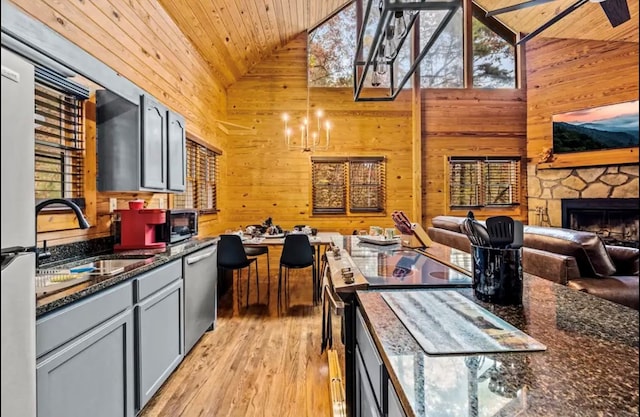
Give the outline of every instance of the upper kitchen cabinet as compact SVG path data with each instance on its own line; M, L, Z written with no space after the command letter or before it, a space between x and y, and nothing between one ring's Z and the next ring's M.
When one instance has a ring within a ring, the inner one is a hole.
M186 139L185 118L174 112L168 111L168 166L168 180L167 189L174 191L185 191L186 187Z
M183 117L173 112L153 97L147 94L141 95L139 103L135 103L107 90L100 90L96 94L98 173L98 190L103 191L138 191L181 192L185 190L186 174L185 122Z

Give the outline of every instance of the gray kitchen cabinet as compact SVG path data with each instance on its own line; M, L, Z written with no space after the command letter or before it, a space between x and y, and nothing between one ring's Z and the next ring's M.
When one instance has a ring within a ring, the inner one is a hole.
M392 385L390 381L388 383L388 410L387 417L407 417L403 410L402 406L396 392Z
M131 283L126 283L38 320L36 327L36 338L38 346L38 357L36 365L36 388L38 417L87 417L131 417L135 415L134 394L134 339Z
M184 358L183 284L181 260L177 260L143 274L135 280L136 296L137 301L135 308L136 372L137 389L136 394L136 411L141 410Z
M168 111L168 136L167 140L168 146L167 165L168 173L167 188L172 191L184 192L186 188L186 136L185 119L180 115L172 111Z
M217 245L213 245L187 255L183 259L184 282L185 292L185 352L189 352L196 343L207 330L215 327L217 308Z
M375 396L369 379L367 375L367 370L361 356L361 354L358 348L356 348L356 396L355 413L356 417L380 417L381 415L378 407L378 403Z
M186 131L184 118L178 114L173 112L153 97L147 94L141 95L138 102L133 102L108 90L97 90L96 97L98 175L97 182L99 191L138 191L181 192L185 190L186 178Z
M158 101L148 95L143 95L141 100L142 106L141 114L142 122L141 140L142 178L142 187L147 188L163 190L167 188L167 140L168 136L167 131L168 127L167 116L168 109Z

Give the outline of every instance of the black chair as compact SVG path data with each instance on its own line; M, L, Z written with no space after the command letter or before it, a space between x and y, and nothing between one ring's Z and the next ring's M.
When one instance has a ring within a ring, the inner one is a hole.
M246 304L249 305L249 294L251 274L251 264L255 262L256 276L256 283L258 287L258 299L259 297L259 278L256 258L248 258L243 245L241 237L237 235L230 234L228 235L221 235L218 244L218 256L217 260L219 269L236 271L238 283L237 299L239 308L241 295L240 293L241 269L248 268Z
M317 298L316 290L317 286L317 277L315 263L314 251L307 234L288 234L285 238L280 261L278 284L278 309L281 305L281 293L283 285L283 270L284 272L284 281L285 303L288 308L289 302L289 275L290 269L301 269L311 267L312 271L313 302L315 306Z
M247 256L251 258L255 258L261 255L266 255L267 263L267 275L268 279L267 294L267 305L269 304L270 298L270 269L269 250L268 246L245 246L244 249ZM258 264L257 259L256 258L256 269ZM259 288L258 290L258 301L259 299Z

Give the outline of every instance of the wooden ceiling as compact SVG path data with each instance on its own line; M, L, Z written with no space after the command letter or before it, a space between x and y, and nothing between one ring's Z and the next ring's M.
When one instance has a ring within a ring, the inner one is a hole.
M224 86L229 86L249 71L253 66L285 45L292 39L307 28L315 26L346 4L349 0L157 0L209 63L222 72ZM628 0L632 19L616 28L611 27L600 5L588 2L539 35L543 37L570 38L615 41L638 42L638 0ZM500 15L499 19L516 32L529 33L572 4L576 0L557 0L552 2ZM525 0L475 0L483 9L490 10L518 3Z

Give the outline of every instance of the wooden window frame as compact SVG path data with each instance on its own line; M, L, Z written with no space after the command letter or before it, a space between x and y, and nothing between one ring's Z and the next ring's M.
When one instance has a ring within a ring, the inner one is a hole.
M445 157L447 177L445 183L447 187L447 206L450 211L474 209L494 209L519 207L522 200L520 189L520 178L522 166L522 157ZM487 201L495 191L499 192L492 202ZM507 201L498 202L498 198L504 198L504 193L508 193ZM466 165L470 168L465 172L453 172L459 170ZM467 203L460 203L465 197L469 199ZM492 168L498 168L493 174ZM507 169L504 169L504 164L508 164ZM496 190L496 184L501 188ZM458 196L453 194L459 192ZM499 164L503 164L502 169Z
M311 157L312 181L311 189L312 201L312 215L324 214L342 215L370 213L378 215L386 211L386 170L385 157ZM366 180L356 180L357 169L375 171L373 179L369 174ZM330 204L323 204L319 202L321 194L332 199ZM375 203L368 205L360 203L364 200L369 200L366 196L374 196ZM325 175L320 171L323 166L333 171Z
M34 151L35 163L34 179L35 183L35 198L37 202L52 198L59 198L71 200L81 207L85 208L85 149L86 145L84 128L85 122L84 104L86 100L75 96L61 88L53 86L36 79L35 84L35 147Z
M200 214L218 213L218 194L219 164L218 157L221 153L192 139L186 138L187 158L186 190L182 193L175 193L173 196L173 204L174 208L186 208L197 209Z

